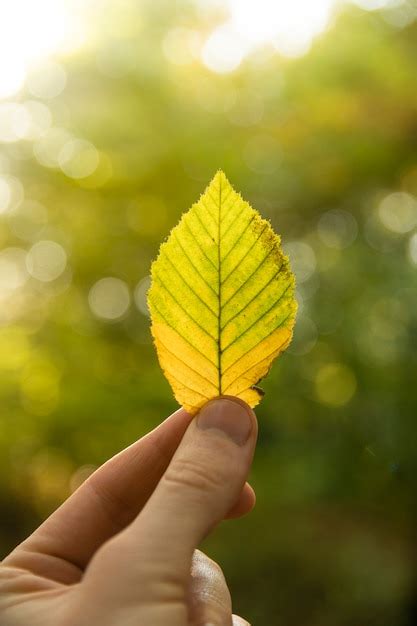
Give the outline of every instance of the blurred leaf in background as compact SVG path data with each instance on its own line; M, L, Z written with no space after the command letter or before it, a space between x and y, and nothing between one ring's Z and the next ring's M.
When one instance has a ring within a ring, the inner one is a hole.
M176 407L151 345L146 297L151 259L181 214L203 190L213 172L221 166L244 197L280 231L297 279L298 319L293 343L265 381L266 398L259 408L260 439L252 477L259 503L248 519L222 524L205 549L224 566L237 611L259 626L274 624L322 626L376 623L380 626L411 623L412 595L416 585L415 544L416 441L417 237L417 7L414 0L358 0L356 4L298 0L292 2L188 0L78 2L17 0L0 8L0 546L4 555L107 458L152 428Z

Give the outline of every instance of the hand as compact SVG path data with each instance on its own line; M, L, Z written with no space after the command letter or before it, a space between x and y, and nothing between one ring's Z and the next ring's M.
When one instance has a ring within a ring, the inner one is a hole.
M237 398L225 397L207 403L194 419L181 408L153 431L105 463L54 513L0 564L0 623L4 626L180 626L199 625L227 626L248 624L232 613L230 595L220 568L195 548L222 518L240 516L254 507L254 491L245 481L251 464L257 436L256 418L248 406Z

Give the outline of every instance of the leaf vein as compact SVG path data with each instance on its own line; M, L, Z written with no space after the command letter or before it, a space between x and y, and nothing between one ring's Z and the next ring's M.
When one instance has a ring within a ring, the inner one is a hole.
M223 353L229 349L233 345L243 336L252 329L254 325L260 321L278 305L285 294L288 290L292 283L290 282L277 300L261 315L252 322L248 328L243 331L226 346L223 349Z
M217 367L217 364L207 357L208 356L204 353L187 339L181 335L180 335L183 341L186 343L197 352L206 359L209 363L215 367ZM151 303L158 312L165 324L175 332L178 333L178 332L169 322L158 306L156 305L154 301Z
M214 295L217 297L217 293L216 292L213 288L207 281L203 275L194 264L176 234L175 235L175 239L180 247L183 253L193 268L200 278L201 278L208 288L210 288ZM209 258L208 260L211 262Z
M165 283L162 280L160 276L155 274L155 278L159 281L160 285L171 297L174 301L184 313L186 317L199 327L202 332L207 336L216 342L216 337L213 336L191 316L189 312L180 304L176 298L167 287Z
M217 272L217 267L210 258L205 251L203 246L199 243L199 249L203 254L204 256L210 263L214 268ZM198 241L198 238L197 238L195 233L187 222L188 221L184 220L184 225L185 223L191 235L194 239L196 241Z
M217 220L212 216L211 212L208 208L205 202L201 199L200 200L195 206L195 211L198 216L202 219L202 218L198 212L197 213L197 208L200 204L202 208L206 210L207 214L210 218L214 224L214 227L217 228Z
M215 318L217 318L217 314L201 297L188 283L183 276L176 267L168 255L165 250L165 257L168 261L174 270L186 286L197 298L207 309L207 310L213 314Z
M214 387L217 392L216 385L203 374L194 369L179 356L178 355L173 353L159 337L158 341L164 348L169 354L173 356L178 360L188 369L199 376L206 382Z
M250 367L245 371L248 371L254 368L264 361L265 361L272 357L276 352L280 350L280 349L285 342L284 340L280 345L280 346L276 348L271 352L268 355L264 356L256 362L250 365ZM243 376L240 373L233 381L228 384L223 393L226 393L229 388L238 380ZM251 382L248 388L257 383ZM244 356L254 349L253 348L247 352ZM229 366L226 371L233 366Z
M239 243L249 227L255 217L255 214L253 214L250 219L246 224L244 228L229 250L225 256L222 260L224 262L230 254L236 247ZM224 236L226 236L226 232Z
M222 239L224 239L228 233L232 228L235 224L235 218L234 218L231 223L232 224L229 224L225 231L222 235ZM233 209L239 199L239 197L236 197L228 209L229 210Z
M227 366L228 367L224 370L223 375L225 375L229 369L235 365L239 360L244 358L246 356L255 348L259 345L260 342L254 346L247 351L242 355L239 356L234 362ZM277 330L284 325L286 321L287 321L291 314L291 311L286 317L264 337L261 341L263 341L269 337ZM228 347L230 347L231 343Z
M262 266L267 260L272 253L274 248L271 248L264 257L255 269L251 273L239 286L223 305L224 307L232 301L235 297L248 282L255 276Z
M180 385L182 389L187 389L193 393L207 400L211 399L210 398L204 394L189 386L189 384L185 384L182 380L179 380L175 374L173 374L171 370L167 370L172 378L174 378L179 385Z
M278 270L273 275L264 286L262 286L248 302L226 322L222 329L223 331L226 326L243 312L259 295L260 293L265 291L271 284L274 280L280 273L283 266L283 262ZM282 296L279 297L278 302L279 300Z
M203 229L206 233L209 238L214 242L214 238L213 237L208 230L206 226L202 220L197 212L195 212L195 216L196 216L199 222ZM210 259L211 262L217 271L218 268L217 267ZM209 259L209 258L205 252L205 256ZM194 232L193 234L192 232L193 236L195 236ZM191 229L190 230L192 233Z
M258 236L244 256L249 256L256 244L267 227L267 225L265 225L261 232L260 232ZM231 275L236 269L242 261L242 258L233 268L233 269L229 271L228 275L222 280L222 284L224 284Z
M214 204L217 209L219 209L220 208L218 200L214 197L212 195L210 192L207 192L207 194L210 199ZM221 184L219 187L219 191L221 188Z

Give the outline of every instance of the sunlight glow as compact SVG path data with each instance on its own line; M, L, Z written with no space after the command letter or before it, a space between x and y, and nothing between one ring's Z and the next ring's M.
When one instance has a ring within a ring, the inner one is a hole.
M218 73L228 73L236 69L241 63L246 51L245 41L235 31L232 24L225 24L215 29L204 44L202 51L202 58L205 65L210 69Z
M201 59L207 68L217 73L229 73L238 68L247 54L261 44L270 44L280 54L286 57L299 57L308 52L314 39L327 28L337 7L350 2L348 0L227 0L223 3L205 0L206 4L221 7L225 4L228 10L228 18L213 30L202 46ZM383 9L402 5L405 0L349 0L365 10Z
M329 19L334 0L290 0L277 0L273 2L266 0L229 0L231 16L231 20L238 32L249 41L255 45L266 41L272 42L278 51L287 56L296 56L307 51L313 37L325 28Z
M15 0L11 2L0 2L0 98L8 98L18 92L23 85L30 68L46 59L56 52L69 51L78 46L83 39L80 19L76 12L74 0Z
M397 7L407 3L403 0L194 0L202 12L209 9L226 10L228 15L203 41L202 33L179 26L168 32L163 42L163 53L175 65L189 65L198 55L207 68L217 73L226 74L235 71L247 55L259 45L268 44L285 57L296 57L307 53L314 38L326 29L336 6L350 1L366 10ZM68 53L82 45L87 39L86 27L91 23L92 29L103 9L97 0L13 0L13 2L0 1L0 99L14 97L27 81L27 87L33 96L47 99L56 97L66 85L66 75L64 69L51 58L57 54ZM120 64L117 60L117 51L111 47L111 56L104 65L110 67L110 74L120 73Z
M260 44L269 43L281 54L288 57L299 56L307 52L314 37L325 29L329 22L336 0L293 0L289 2L285 0L228 0L229 10L229 19L214 30L205 42L202 51L202 60L208 68L219 73L226 73L235 70L240 64L246 54Z

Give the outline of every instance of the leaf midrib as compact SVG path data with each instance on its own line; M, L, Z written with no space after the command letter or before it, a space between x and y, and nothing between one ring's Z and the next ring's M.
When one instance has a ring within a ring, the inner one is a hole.
M220 175L219 180L218 222L218 293L218 333L217 340L218 362L218 382L219 396L222 392L222 382L221 359L221 337L222 325L221 314L222 310L221 293L221 222L221 204L222 200L221 196L222 192L222 178Z

